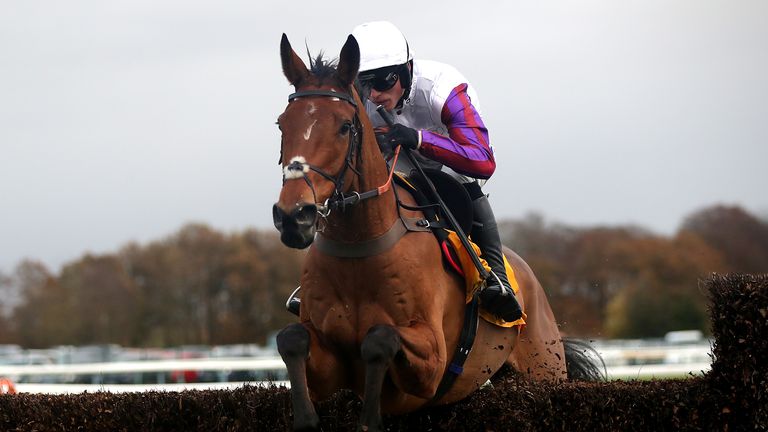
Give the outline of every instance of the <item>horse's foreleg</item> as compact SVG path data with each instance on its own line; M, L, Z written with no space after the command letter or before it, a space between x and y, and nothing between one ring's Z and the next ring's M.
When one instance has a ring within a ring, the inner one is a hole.
M364 394L362 411L360 421L360 429L364 431L372 431L383 430L381 415L381 396L384 380L387 370L401 347L400 337L395 328L387 325L378 325L371 328L363 340L361 346L361 355L366 365Z
M288 326L278 333L276 339L278 351L286 365L291 387L290 391L294 418L294 430L319 430L319 418L311 401L307 384L306 365L309 354L310 338L310 332L302 325L297 323Z

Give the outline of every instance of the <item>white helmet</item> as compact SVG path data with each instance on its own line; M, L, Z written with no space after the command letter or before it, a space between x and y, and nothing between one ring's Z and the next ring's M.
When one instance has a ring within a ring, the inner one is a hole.
M376 21L359 25L353 29L352 34L359 44L361 57L359 71L367 71L384 67L404 64L413 59L406 39L397 27L388 21Z

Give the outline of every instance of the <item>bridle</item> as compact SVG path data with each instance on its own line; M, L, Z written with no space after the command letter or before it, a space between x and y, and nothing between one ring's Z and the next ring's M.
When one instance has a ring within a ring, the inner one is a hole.
M312 191L319 216L326 219L330 214L332 209L343 209L348 206L354 205L366 199L383 194L390 189L396 159L399 153L399 147L397 148L392 165L392 169L385 184L374 189L364 192L353 191L347 194L342 191L346 174L350 170L360 178L361 173L353 164L356 155L358 160L358 165L362 163L362 127L359 117L359 109L357 103L352 95L331 90L306 90L289 94L288 101L290 103L299 98L306 97L331 97L350 103L355 109L355 114L349 132L349 141L344 164L335 176L303 160L293 159L283 169L283 184L287 180L302 177ZM310 169L334 184L334 192L323 204L317 203L317 198L315 188L312 182L306 174ZM279 164L282 163L282 144Z

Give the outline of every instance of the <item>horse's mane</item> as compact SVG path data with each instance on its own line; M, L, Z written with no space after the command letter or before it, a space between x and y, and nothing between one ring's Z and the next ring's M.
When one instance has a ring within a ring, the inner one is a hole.
M322 56L325 54L321 51L313 60L311 53L308 51L310 62L310 73L316 78L320 80L320 84L327 79L334 79L338 81L337 69L338 59L326 59Z
M338 84L343 85L337 74L338 58L326 59L322 56L325 54L321 51L314 59L312 55L307 47L307 51L310 62L310 72L318 81L317 85L322 85L325 80L335 80ZM359 80L355 80L354 85L358 95L364 95L367 99L367 91L360 86Z

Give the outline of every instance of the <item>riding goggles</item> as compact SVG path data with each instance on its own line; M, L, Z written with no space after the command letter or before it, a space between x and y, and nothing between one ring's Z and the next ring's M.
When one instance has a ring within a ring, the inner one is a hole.
M388 67L377 69L371 71L361 72L358 77L362 85L367 88L382 92L389 90L398 82L399 76L396 70L397 66L393 67Z

